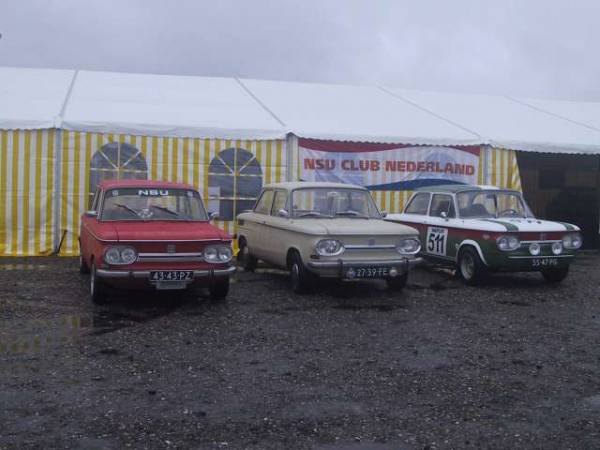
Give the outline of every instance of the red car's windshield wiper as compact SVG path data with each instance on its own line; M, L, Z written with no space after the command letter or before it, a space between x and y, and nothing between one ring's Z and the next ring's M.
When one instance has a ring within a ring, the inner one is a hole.
M118 207L122 208L133 214L137 216L139 216L138 212L136 211L132 208L124 204L118 203L113 204Z
M155 208L168 213L177 217L181 216L176 212L168 208L156 205L151 205L152 208Z

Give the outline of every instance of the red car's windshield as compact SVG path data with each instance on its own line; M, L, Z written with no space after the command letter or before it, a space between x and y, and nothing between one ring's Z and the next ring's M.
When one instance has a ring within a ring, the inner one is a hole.
M154 221L162 220L177 221L187 221L191 220L204 221L208 220L206 212L198 191L184 189L136 188L120 188L106 191L101 211L100 220L111 221L125 220Z

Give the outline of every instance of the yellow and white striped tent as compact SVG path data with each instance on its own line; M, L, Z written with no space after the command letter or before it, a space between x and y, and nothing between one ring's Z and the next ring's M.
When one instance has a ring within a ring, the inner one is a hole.
M232 202L234 212L237 202L243 199L243 195L223 196L209 196L209 181L211 174L210 164L222 151L233 148L249 152L260 165L262 182L266 183L284 181L286 177L286 153L285 140L202 139L196 138L156 137L62 131L62 153L60 174L60 219L59 228L64 239L61 249L61 255L75 255L79 253L78 238L80 217L88 208L93 186L90 186L90 176L93 170L91 163L93 156L111 143L128 144L135 148L146 163L147 168L142 178L186 183L194 186L202 193L204 202L210 209L211 203L222 201ZM226 231L236 233L234 218L229 216L228 220L217 220L216 224ZM110 178L118 178L127 176L127 165L112 169ZM240 177L239 168L232 167L232 177Z
M338 141L405 143L413 145L480 145L479 183L521 190L516 151L600 154L600 132L577 122L578 118L565 119L543 111L544 103L531 108L525 100L486 96L471 96L415 92L371 86L343 86L269 81L96 72L0 68L0 255L45 255L54 251L62 240L61 255L77 255L79 218L88 206L91 191L97 179L134 177L187 182L200 189L209 210L219 209L225 219L216 223L227 231L235 233L234 214L252 203L258 185L297 179L297 137ZM380 208L391 212L401 211L411 192L380 191L373 194ZM215 162L226 165L233 190L225 183L219 184L212 168ZM256 173L243 173L245 166L236 164L238 156L260 168ZM130 160L120 161L123 151L136 163L129 167ZM108 165L98 166L94 157L105 158ZM120 163L114 164L109 153L116 151ZM242 190L244 183L254 185L252 193ZM260 183L247 182L255 176Z

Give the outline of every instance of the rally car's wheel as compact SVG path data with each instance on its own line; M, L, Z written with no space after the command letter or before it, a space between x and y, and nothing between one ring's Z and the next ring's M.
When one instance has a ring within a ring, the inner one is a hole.
M97 276L95 264L93 262L90 271L90 294L92 302L96 304L102 304L106 302L106 290L103 284L101 279Z
M290 286L293 292L300 294L304 294L310 292L314 284L316 277L306 269L299 254L295 250L290 257Z
M88 274L90 273L90 269L86 262L82 252L80 252L79 261L79 272L82 274Z
M483 279L486 273L486 268L479 255L475 249L471 247L464 247L459 254L457 265L458 274L463 279L466 284L475 285Z
M230 285L230 281L228 277L224 279L216 281L209 287L209 291L210 299L216 302L224 300L228 294Z
M386 280L388 289L395 291L400 291L406 286L408 278L408 271L403 274L395 277L391 277Z
M250 253L246 240L241 237L238 243L239 249L237 257L238 261L246 272L254 272L257 266L258 259Z
M546 269L541 272L545 280L550 283L558 283L564 280L567 276L569 271L569 267L567 265L566 267Z

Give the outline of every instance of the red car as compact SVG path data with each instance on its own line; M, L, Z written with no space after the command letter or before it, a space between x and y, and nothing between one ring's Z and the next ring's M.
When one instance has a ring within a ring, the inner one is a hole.
M81 217L80 248L80 273L90 273L90 292L93 303L101 303L106 300L107 286L119 288L168 290L179 290L195 287L208 287L212 299L218 300L226 298L229 288L229 277L236 269L230 264L233 254L231 244L233 237L209 223L210 218L205 209L199 192L189 185L154 181L131 180L103 181L96 191L91 209Z

